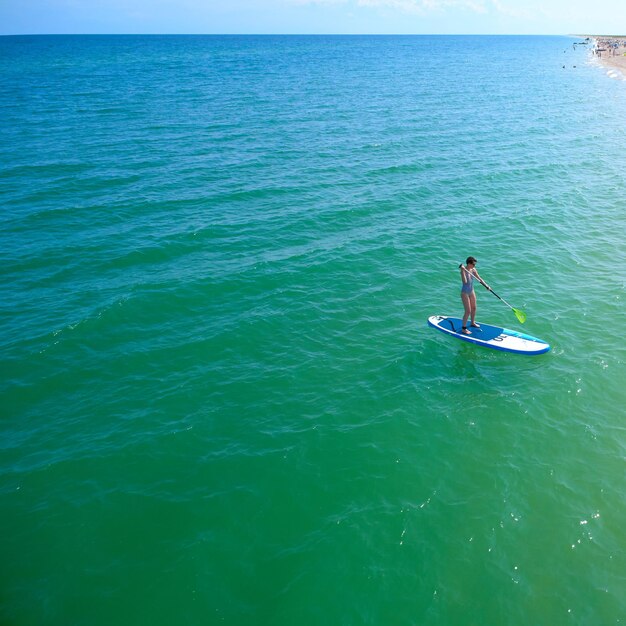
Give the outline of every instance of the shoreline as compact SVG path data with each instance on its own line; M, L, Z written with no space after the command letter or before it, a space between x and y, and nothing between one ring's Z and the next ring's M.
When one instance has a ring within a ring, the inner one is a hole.
M602 67L620 70L626 79L626 36L605 36L592 35L588 36L593 40L593 47L591 51L592 56Z

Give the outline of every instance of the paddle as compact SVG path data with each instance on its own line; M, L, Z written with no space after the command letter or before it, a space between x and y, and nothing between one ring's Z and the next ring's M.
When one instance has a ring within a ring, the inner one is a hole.
M460 263L459 267L463 268L466 272L478 280L483 286L500 300L512 310L520 323L524 323L527 318L526 314L522 311L513 307L488 286L484 281L470 272Z

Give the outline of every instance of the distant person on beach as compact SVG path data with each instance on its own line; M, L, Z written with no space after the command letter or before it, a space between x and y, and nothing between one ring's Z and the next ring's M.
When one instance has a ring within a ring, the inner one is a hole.
M479 275L476 269L477 260L470 255L466 260L466 266L460 265L461 278L462 280L461 297L464 307L464 314L462 324L462 333L469 335L473 334L467 328L467 322L469 317L471 320L471 327L480 329L480 325L475 320L476 312L477 308L476 297L473 286L474 277L488 289L489 288Z

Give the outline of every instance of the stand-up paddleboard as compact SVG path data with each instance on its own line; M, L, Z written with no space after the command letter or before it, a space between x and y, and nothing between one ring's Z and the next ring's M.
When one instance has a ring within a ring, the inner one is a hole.
M547 342L532 336L508 329L481 323L479 328L468 327L472 334L468 335L462 333L462 322L460 318L445 316L432 316L427 319L429 325L443 332L461 340L497 350L521 354L534 355L545 353L550 350L550 346Z

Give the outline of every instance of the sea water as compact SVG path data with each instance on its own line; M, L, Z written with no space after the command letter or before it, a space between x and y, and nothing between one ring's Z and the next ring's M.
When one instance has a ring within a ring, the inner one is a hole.
M614 624L626 622L625 390L626 86L589 62L587 49L564 37L5 37L0 39L0 265L1 269L0 618L10 625L389 625ZM551 342L552 352L535 358L502 353L459 342L426 326L429 314L461 314L459 265L469 254L478 258L478 270L495 291L529 318L522 328L510 309L484 290L478 292L478 320L523 331Z

